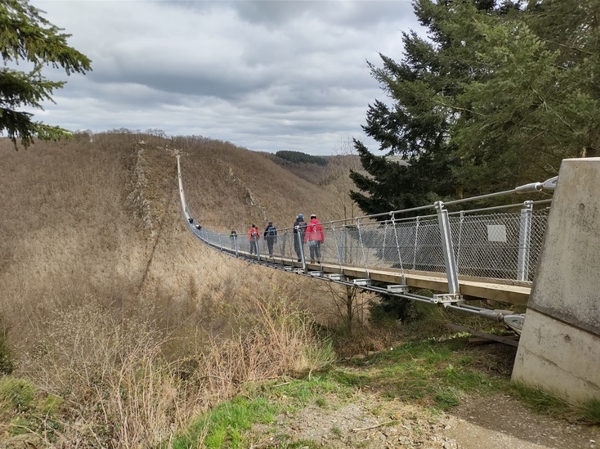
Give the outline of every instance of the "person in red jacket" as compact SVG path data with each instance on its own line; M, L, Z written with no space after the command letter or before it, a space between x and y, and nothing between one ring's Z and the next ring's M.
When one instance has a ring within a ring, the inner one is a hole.
M321 224L317 219L316 215L312 213L310 222L307 224L305 233L304 238L304 242L308 244L310 252L310 263L315 263L315 261L320 264L321 254L320 247L324 240L324 233L323 228Z
M258 242L260 238L260 233L258 229L254 223L248 231L248 240L250 243L250 254L257 254L258 256Z

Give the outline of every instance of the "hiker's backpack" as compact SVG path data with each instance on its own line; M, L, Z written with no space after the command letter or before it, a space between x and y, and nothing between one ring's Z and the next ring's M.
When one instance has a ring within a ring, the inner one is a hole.
M276 234L276 228L273 226L269 226L267 235L270 237L274 237Z

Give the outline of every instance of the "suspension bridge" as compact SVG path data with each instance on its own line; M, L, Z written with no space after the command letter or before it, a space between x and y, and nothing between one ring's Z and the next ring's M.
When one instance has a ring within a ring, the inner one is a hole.
M461 311L503 323L514 331L519 340L484 334L464 328L472 333L518 347L512 378L517 381L550 390L570 401L600 400L600 371L596 368L600 355L600 304L597 299L600 288L600 195L600 158L564 159L561 164L559 176L496 193L379 214L322 223L324 238L317 253L306 254L308 249L298 229L286 228L277 230L277 236L266 242L264 237L256 241L252 252L247 237L224 234L205 229L196 224L185 199L179 154L177 158L179 188L183 215L188 228L201 242L226 255L290 273ZM517 194L531 194L543 191L553 193L552 199L536 200L526 199L520 203L486 208L448 211L482 199ZM486 299L527 306L526 313L487 309L473 299ZM434 291L433 297L417 294L419 288Z
M180 159L177 155L179 189L183 213L187 227L199 240L224 254L268 267L318 279L357 287L363 289L458 310L502 322L519 334L523 326L524 315L471 305L473 299L486 299L515 304L527 304L546 226L551 200L526 200L521 203L485 208L449 212L446 207L496 196L551 191L555 188L557 176L543 183L532 183L507 191L444 203L440 201L421 207L322 223L324 238L320 244L318 257L309 258L309 247L303 240L304 230L289 228L277 229L277 236L265 237L260 229L253 252L245 235L223 234L206 229L195 222L185 200ZM426 289L436 292L432 297L411 293L417 289ZM424 213L416 217L401 218L409 214Z

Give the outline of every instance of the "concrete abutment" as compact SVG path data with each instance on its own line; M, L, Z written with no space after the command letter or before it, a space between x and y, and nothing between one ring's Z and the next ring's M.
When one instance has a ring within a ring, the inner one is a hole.
M580 402L591 399L600 399L600 158L564 159L560 168L558 184L555 191L544 242L534 282L512 376L513 381L540 387L553 392L573 402Z

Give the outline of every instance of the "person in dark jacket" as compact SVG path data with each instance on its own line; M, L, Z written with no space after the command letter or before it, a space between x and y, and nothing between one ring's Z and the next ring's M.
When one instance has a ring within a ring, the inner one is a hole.
M306 226L306 222L304 221L303 214L298 214L293 226L294 248L298 258L299 263L302 259L303 245L305 234Z
M273 222L270 221L264 231L263 236L266 241L269 254L269 257L273 257L273 247L276 242L277 244L277 229L273 226Z

